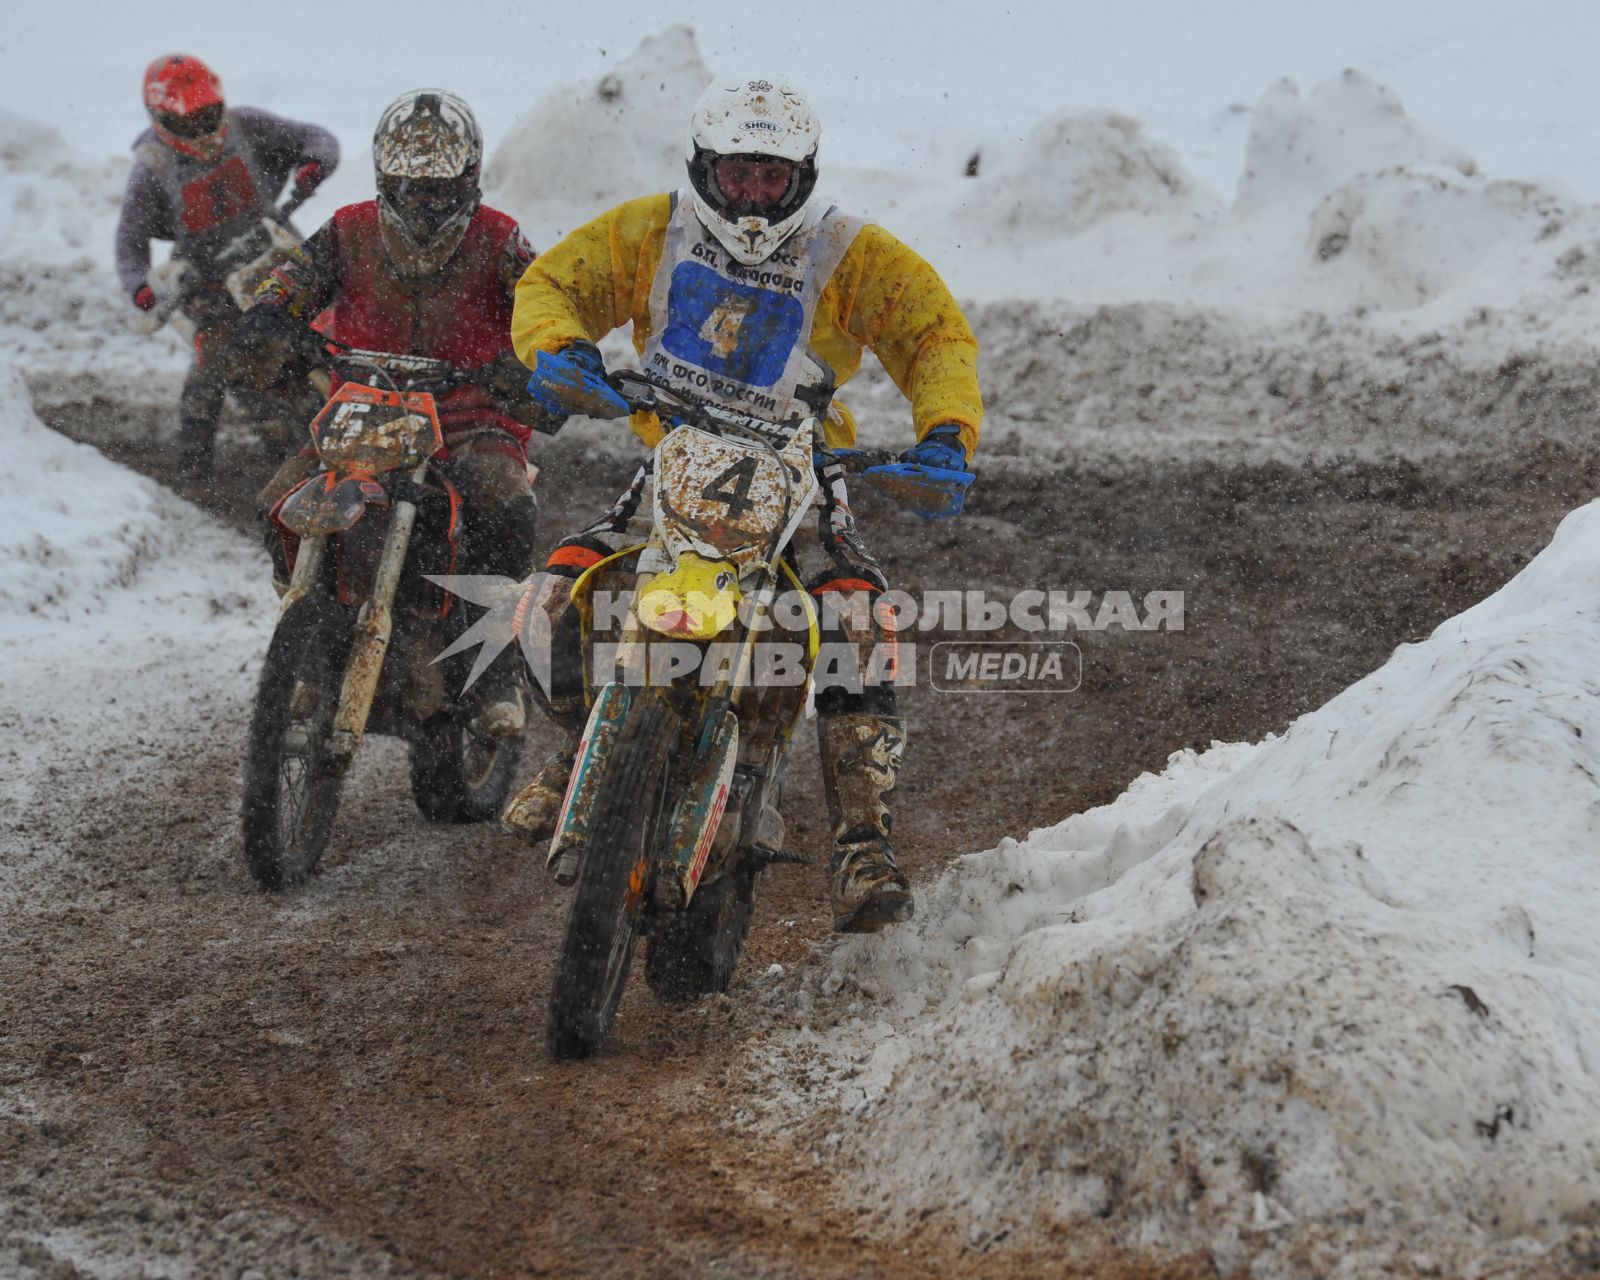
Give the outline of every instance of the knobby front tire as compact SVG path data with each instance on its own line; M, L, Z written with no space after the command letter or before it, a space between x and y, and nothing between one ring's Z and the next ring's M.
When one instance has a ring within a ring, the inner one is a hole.
M600 1047L614 1020L631 963L650 876L654 837L662 805L676 717L663 703L650 698L631 709L612 752L597 798L590 837L581 855L579 880L569 912L548 1010L545 1038L551 1053L558 1058L587 1058Z
M241 818L245 856L251 874L265 889L281 890L302 884L316 867L328 843L339 802L342 779L333 769L328 746L353 632L347 610L316 594L296 602L278 621L261 674L249 734Z
M678 912L648 939L645 968L646 980L652 991L663 1000L685 1001L726 991L737 967L750 926L758 869L747 862L712 882L699 886L688 907Z

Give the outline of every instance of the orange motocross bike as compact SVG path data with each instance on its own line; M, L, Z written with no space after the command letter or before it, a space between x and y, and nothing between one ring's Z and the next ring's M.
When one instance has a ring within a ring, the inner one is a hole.
M242 814L245 856L254 879L271 890L300 884L312 873L329 842L344 777L366 732L398 736L410 744L410 785L417 807L430 820L472 822L496 817L505 802L522 741L476 734L469 710L450 693L464 684L453 660L436 660L468 626L460 603L427 577L453 573L462 527L462 501L434 456L444 441L434 396L470 379L442 360L348 349L332 361L343 381L311 425L311 438L323 468L286 493L270 514L292 570L258 687L249 737Z

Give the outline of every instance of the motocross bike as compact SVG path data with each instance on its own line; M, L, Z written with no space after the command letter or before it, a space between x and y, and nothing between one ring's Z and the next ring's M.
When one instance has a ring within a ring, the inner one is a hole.
M645 977L657 995L678 1001L727 989L744 946L759 876L771 863L811 861L786 851L779 807L786 753L805 708L820 642L816 612L785 551L819 493L817 418L777 424L676 397L637 375L618 372L586 398L581 388L567 397L573 413L620 417L619 410L653 412L668 430L654 450L653 526L645 542L599 561L574 582L571 595L583 638L586 694L592 701L547 862L559 883L575 884L548 1009L546 1043L556 1057L586 1058L600 1046L614 1021L639 935L646 936ZM887 456L849 450L844 465L932 517L955 514L970 475L887 462Z
M278 265L291 255L303 240L289 218L309 196L296 193L280 206L270 207L244 231L224 243L203 246L190 257L177 258L167 276L168 283L153 307L134 322L138 332L152 334L211 280L220 281L241 312L251 305L256 287Z
M432 821L481 821L498 815L514 775L522 739L485 737L476 731L468 708L447 694L447 665L434 660L467 628L459 603L425 576L452 574L462 527L461 497L432 458L444 442L434 395L472 379L441 360L347 349L332 363L343 381L310 426L322 469L291 489L269 515L292 569L258 687L249 739L242 814L245 855L253 877L269 890L299 885L311 874L328 843L344 777L365 733L391 734L410 743L410 789L421 813Z
M136 331L151 335L194 299L203 297L216 281L224 297L206 298L206 306L236 307L241 314L251 306L256 287L297 249L303 239L289 218L310 195L295 193L277 207L268 207L242 231L226 240L207 239L176 257L163 272L166 282L155 305L135 320ZM301 384L271 392L237 386L230 387L231 398L255 421L257 437L269 452L279 456L299 431L299 425L330 392L326 371L316 370ZM186 315L180 323L186 335L194 321Z

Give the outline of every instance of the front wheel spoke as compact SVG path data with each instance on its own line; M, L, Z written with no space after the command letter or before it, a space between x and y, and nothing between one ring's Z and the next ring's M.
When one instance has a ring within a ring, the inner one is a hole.
M281 847L287 849L300 837L311 802L311 794L318 771L318 756L315 725L291 725L284 733L279 764L278 826Z
M618 913L611 940L606 971L606 991L608 1004L624 980L635 937L637 914L642 891L635 891L631 886L624 900L622 911ZM635 867L631 878L642 882L644 874L642 862Z

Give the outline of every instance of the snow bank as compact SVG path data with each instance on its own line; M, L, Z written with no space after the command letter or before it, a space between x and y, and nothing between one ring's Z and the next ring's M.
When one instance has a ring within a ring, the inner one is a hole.
M89 399L98 393L120 399L136 380L146 396L153 385L176 395L176 379L186 360L185 341L171 327L151 338L134 331L135 312L123 294L112 265L113 236L131 158L125 155L93 162L70 150L56 130L9 111L0 110L0 330L5 336L8 356L23 367L35 392L58 402ZM150 376L153 364L165 375Z
M1108 1217L1134 1242L1216 1246L1225 1269L1255 1249L1287 1248L1307 1231L1386 1230L1437 1249L1555 1233L1600 1211L1600 933L1593 924L1600 893L1600 682L1600 502L1571 514L1545 552L1493 598L1447 623L1273 741L1174 757L1165 776L1141 779L1116 803L959 862L926 897L916 925L837 948L822 991L861 991L856 1018L820 1037L793 1037L770 1066L787 1075L813 1050L828 1064L805 1093L856 1114L835 1139L873 1202L884 1192L904 1215L960 1205L982 1233Z
M14 637L37 625L81 624L104 609L154 562L176 550L180 540L174 520L186 507L166 490L135 477L87 445L76 443L45 427L32 413L28 390L16 370L0 367L0 402L4 407L8 465L0 474L0 619L0 638Z
M691 28L677 24L642 42L634 53L596 81L569 84L551 92L514 124L490 156L484 186L489 201L523 219L538 248L548 244L552 220L564 231L623 200L680 186L684 181L684 145L691 108L713 76L700 57Z
M7 443L7 465L0 477L0 815L0 910L25 909L59 876L78 874L74 847L105 815L83 811L82 795L124 793L134 801L151 782L153 766L180 740L196 751L212 737L234 738L247 713L258 657L266 647L275 612L266 554L251 542L153 483L42 426L29 408L28 392L17 370L0 366L0 431Z
M1328 310L1382 311L1400 320L1412 312L1425 323L1459 324L1487 308L1518 310L1510 327L1527 331L1559 325L1574 308L1585 313L1582 327L1593 321L1593 304L1570 284L1571 265L1600 234L1600 214L1538 185L1490 180L1462 150L1421 130L1391 91L1362 75L1348 71L1301 98L1294 85L1283 81L1268 91L1255 111L1233 216L1311 269L1311 293Z
M1351 70L1318 85L1303 99L1295 82L1280 79L1266 91L1254 110L1234 209L1240 213L1307 211L1329 191L1356 175L1399 167L1422 171L1438 170L1471 177L1478 171L1474 160L1453 144L1428 134L1408 116L1399 97L1387 87L1358 72Z
M1245 164L1234 201L1226 206L1192 178L1174 152L1125 118L1102 112L1062 113L1037 126L1027 143L985 176L915 195L884 196L884 183L845 173L832 176L886 208L885 221L925 253L962 297L987 305L1019 300L1068 302L1080 309L1155 304L1213 313L1259 329L1258 346L1284 345L1282 325L1314 314L1335 323L1351 346L1442 336L1489 370L1535 344L1590 345L1600 317L1593 257L1600 234L1600 211L1552 189L1483 177L1471 157L1410 119L1395 93L1364 75L1348 72L1303 94L1287 80L1271 87L1252 112Z
M120 202L120 192L132 162L127 157L91 165L70 151L57 129L0 108L0 245L8 262L26 262L36 265L74 265L88 258L105 258L110 244L99 239L106 217L115 218Z
M1533 300L1542 296L1570 304L1573 298L1556 299L1567 271L1562 258L1585 250L1568 240L1573 234L1589 243L1600 230L1600 219L1591 211L1569 207L1552 193L1528 184L1489 181L1399 168L1355 176L1328 193L1310 214L1309 248L1329 266L1326 273L1358 307L1391 311L1419 308L1442 298L1454 303L1457 314L1501 299L1486 291L1487 281L1506 286L1520 284Z
M1173 150L1145 136L1140 122L1113 112L1063 112L1048 117L1032 130L1023 146L969 185L962 218L1022 234L1073 232L1119 216L1169 216L1216 211L1217 201L1196 185Z
M1513 457L1549 446L1585 450L1594 442L1594 410L1600 399L1600 370L1591 341L1520 331L1496 315L1454 330L1393 333L1315 313L1285 317L1274 325L1236 311L1146 303L1082 306L1062 301L970 303L966 313L980 339L979 369L987 413L979 465L987 475L1063 462L1112 467L1132 461L1201 458L1225 464L1275 462L1332 464L1351 459L1430 459L1463 455ZM869 445L901 446L910 416L903 398L871 361L845 391ZM1586 258L1575 269L1594 270Z

